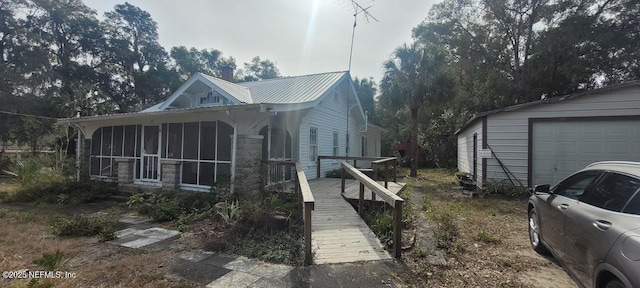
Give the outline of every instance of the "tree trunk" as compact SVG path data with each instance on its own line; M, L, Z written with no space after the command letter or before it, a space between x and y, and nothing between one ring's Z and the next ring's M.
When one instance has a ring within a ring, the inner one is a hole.
M411 117L411 168L410 177L417 177L418 157L418 146L417 142L418 136L417 138L418 128L418 107L410 107Z

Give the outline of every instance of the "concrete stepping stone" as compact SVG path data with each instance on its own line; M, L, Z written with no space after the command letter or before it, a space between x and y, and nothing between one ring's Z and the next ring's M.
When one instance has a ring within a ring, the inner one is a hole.
M216 288L239 287L253 287L253 283L257 282L261 278L258 276L250 274L240 271L232 271L206 285L207 288Z

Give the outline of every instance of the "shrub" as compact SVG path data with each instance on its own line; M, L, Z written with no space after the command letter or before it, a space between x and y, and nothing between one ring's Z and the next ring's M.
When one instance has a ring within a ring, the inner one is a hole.
M198 215L202 216L210 212L218 197L214 193L200 192L164 191L159 193L149 194L138 193L131 196L127 202L128 207L135 209L141 214L150 216L156 222L163 222L178 219L182 216L188 216L188 218ZM179 224L186 225L186 218Z
M342 178L342 169L340 168L332 170L326 172L325 174L326 178ZM348 179L355 179L353 176L346 172L345 173L345 178Z
M116 192L118 184L109 182L95 181L73 182L42 181L17 190L11 197L5 200L20 202L37 202L37 203L73 205L82 203L86 203L98 200L105 199Z
M505 196L509 198L521 199L529 197L532 193L525 187L509 184L506 180L494 181L490 180L485 183L481 193L482 196Z
M13 177L14 182L19 184L24 187L25 187L33 183L38 177L40 173L41 167L39 163L34 160L29 159L27 160L18 160L8 167L10 168L2 172Z
M98 235L100 241L106 241L115 239L115 232L117 229L117 221L114 219L109 219L105 217L93 217L81 215L76 215L72 217L58 217L53 219L52 223L53 233L59 236L68 237L72 237L93 236Z

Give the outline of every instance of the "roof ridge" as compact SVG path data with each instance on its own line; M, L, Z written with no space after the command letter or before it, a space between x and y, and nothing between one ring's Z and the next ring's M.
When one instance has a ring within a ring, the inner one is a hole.
M285 76L273 78L257 80L253 81L239 82L236 84L260 83L273 81L277 80L290 79L305 77L321 75L326 74L347 73L349 73L348 69L343 71L339 71L325 72L309 74L304 75L290 76Z

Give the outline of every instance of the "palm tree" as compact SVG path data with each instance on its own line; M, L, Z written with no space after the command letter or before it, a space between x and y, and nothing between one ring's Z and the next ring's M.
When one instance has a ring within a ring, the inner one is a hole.
M409 45L405 44L397 48L389 59L383 65L385 71L380 85L381 89L380 101L385 106L396 111L408 107L411 117L411 152L412 160L410 177L416 177L418 160L417 156L418 146L418 116L421 108L429 102L436 100L449 93L452 81L446 71L446 56L437 46L415 42Z

